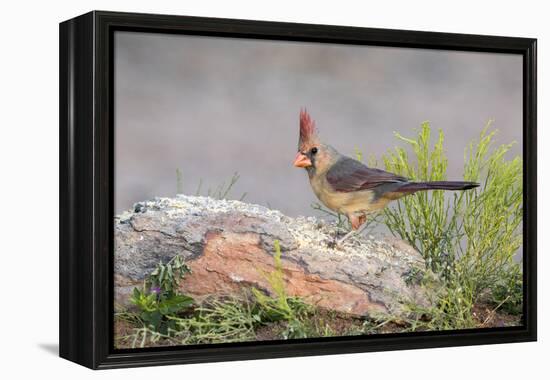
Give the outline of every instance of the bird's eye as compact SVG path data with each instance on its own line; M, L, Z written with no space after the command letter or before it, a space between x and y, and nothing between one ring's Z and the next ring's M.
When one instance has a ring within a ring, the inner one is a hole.
M311 150L311 151L312 154L316 154L318 152L318 148L317 147L313 147Z

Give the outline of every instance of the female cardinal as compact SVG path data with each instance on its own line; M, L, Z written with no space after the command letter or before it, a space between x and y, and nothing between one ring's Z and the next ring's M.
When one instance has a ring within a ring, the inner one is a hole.
M331 146L320 142L314 122L305 110L300 110L300 135L297 155L294 161L294 166L306 169L314 193L325 206L338 213L346 215L352 227L352 232L357 230L365 223L367 215L382 210L389 202L418 191L431 190L466 190L478 187L479 183L456 181L419 182L411 182L406 178L378 169L370 168L356 160L341 154ZM349 235L348 233L339 243L343 242Z

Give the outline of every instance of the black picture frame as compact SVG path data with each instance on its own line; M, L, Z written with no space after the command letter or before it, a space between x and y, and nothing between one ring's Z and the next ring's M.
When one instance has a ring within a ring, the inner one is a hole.
M534 341L537 337L536 260L537 235L536 195L536 39L394 30L227 19L93 11L60 24L60 328L60 356L90 368L96 369L313 355ZM127 350L115 350L113 342L113 178L113 33L118 30L275 40L327 42L339 44L367 45L520 54L523 58L523 132L524 176L524 322L523 326L452 331L408 333L284 341Z

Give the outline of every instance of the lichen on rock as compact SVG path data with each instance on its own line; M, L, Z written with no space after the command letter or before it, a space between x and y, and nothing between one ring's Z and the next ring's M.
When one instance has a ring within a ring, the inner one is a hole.
M233 200L217 200L212 198L179 195L174 198L159 198L137 203L132 210L128 210L115 218L115 302L120 305L127 305L129 292L149 275L159 261L167 262L176 255L183 255L192 271L180 285L181 291L194 297L221 296L242 292L244 288L256 287L271 293L270 285L263 274L274 270L273 253L274 240L278 240L282 250L282 263L288 295L303 297L306 302L329 309L360 316L391 315L399 318L407 312L406 304L411 303L427 306L434 297L430 290L411 280L411 274L425 273L425 263L420 254L402 240L386 236L358 236L344 243L343 247L334 247L332 243L339 232L336 224L311 217L293 218L265 207Z

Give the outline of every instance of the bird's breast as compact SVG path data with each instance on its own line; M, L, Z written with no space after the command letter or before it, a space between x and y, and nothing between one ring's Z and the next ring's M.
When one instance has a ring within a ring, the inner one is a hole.
M330 185L323 176L315 176L310 178L310 182L313 190L318 199L327 207L336 212L347 215L355 213L368 213L379 210L385 206L387 202L383 198L375 200L375 196L373 190L364 190L352 192L340 192L333 190Z

